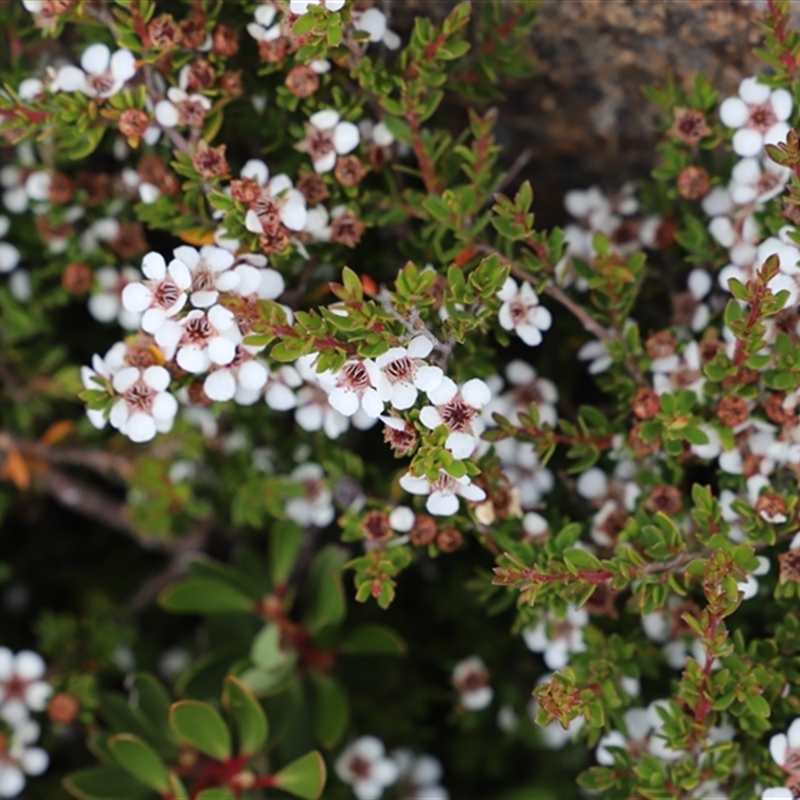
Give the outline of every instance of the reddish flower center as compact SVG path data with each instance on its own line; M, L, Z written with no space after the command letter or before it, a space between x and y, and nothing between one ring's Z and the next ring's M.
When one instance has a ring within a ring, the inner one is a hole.
M113 89L115 81L111 75L107 72L101 75L87 74L86 80L88 85L100 96L105 96Z
M360 394L371 387L371 381L367 370L363 363L356 361L346 363L343 368L340 376L337 382L337 386L345 386Z
M451 432L462 432L468 429L471 425L472 421L477 414L477 409L467 405L458 395L444 406L441 412L441 417L443 422Z
M403 356L391 362L384 368L384 372L392 383L412 383L416 369L413 359L408 356Z
M158 283L153 292L153 304L158 307L165 309L171 308L178 300L181 294L180 288L172 281L166 280Z
M28 683L15 675L3 684L6 700L13 699L20 700L24 700L25 693Z
M333 140L333 134L332 130L314 130L307 136L307 149L312 161L320 160L329 154L335 151Z
M212 327L206 316L202 315L189 319L184 328L184 332L181 340L181 344L186 345L203 345L213 336L214 332Z
M130 409L134 412L140 412L149 413L152 407L153 397L155 393L153 389L141 380L140 380L123 394L123 398Z
M255 202L252 207L265 230L268 231L277 228L280 224L280 209L277 202L268 189L262 189L257 200Z
M752 108L750 112L749 123L750 127L754 128L761 133L765 133L778 121L771 104L768 102Z
M365 780L370 777L372 765L369 761L359 756L353 756L349 764L350 770L359 780Z

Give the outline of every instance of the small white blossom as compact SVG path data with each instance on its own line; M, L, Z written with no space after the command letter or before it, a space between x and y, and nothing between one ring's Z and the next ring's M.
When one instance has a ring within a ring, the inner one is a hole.
M472 656L457 663L451 677L452 684L460 693L460 704L466 709L471 711L482 710L490 704L495 693L489 683L490 676L484 660L477 656Z
M514 330L525 343L531 346L536 346L542 342L542 331L548 330L552 324L552 317L549 310L540 305L538 296L529 283L524 281L520 288L514 279L509 277L497 295L503 303L499 312L499 323L506 330Z
M399 775L398 765L385 755L385 748L382 742L373 736L363 736L352 742L336 759L335 768L337 775L343 782L349 784L358 800L379 800L385 788L395 783ZM293 4L298 0L292 0Z
M568 666L570 653L583 652L586 648L583 636L583 628L589 623L589 616L585 609L577 609L573 606L569 606L563 619L555 617L554 612L548 611L536 625L527 627L521 632L526 645L533 652L542 653L545 664L551 670L558 670Z
M265 2L258 5L254 12L255 22L248 23L247 30L254 39L265 42L274 41L281 37L281 27L280 23L275 23L275 18L278 12L277 7L270 2Z
M16 269L20 260L20 252L15 246L7 242L0 241L0 273L9 273ZM6 235L10 227L10 221L8 217L4 215L0 215L0 239Z
M303 15L308 12L310 6L321 6L331 13L340 11L345 6L346 0L290 0L290 13L297 15Z
M394 347L376 358L375 362L380 371L380 375L378 388L382 401L390 403L396 410L404 410L412 407L416 402L418 390L428 393L440 385L443 375L441 368L426 364L422 359L426 358L432 350L433 346L430 340L423 336L417 336L405 347Z
M399 773L399 787L403 800L449 800L449 793L440 783L443 772L441 762L433 756L426 754L414 755L410 749L402 748L392 752L391 756L398 765Z
M158 432L167 432L171 429L178 410L177 399L167 391L170 381L170 373L162 366L150 366L143 370L136 367L125 367L114 374L112 381L113 388L119 397L112 407L109 418L110 424L134 442L141 443L152 440Z
M786 733L777 734L771 737L769 744L769 751L776 764L787 773L794 774L800 773L800 718L796 718L791 724Z
M160 346L169 360L173 357L181 368L193 374L201 374L209 370L212 365L223 366L231 364L236 356L236 345L241 342L241 334L234 323L234 315L227 309L219 305L215 305L205 310L195 309L179 321L166 320L155 333L156 343Z
M269 168L265 162L257 159L250 159L245 164L240 174L243 179L253 180L260 188L260 195L248 211L245 218L245 227L253 233L261 234L274 227L278 222L291 231L302 231L307 223L306 199L303 194L296 189L288 175L282 173L270 177Z
M425 406L420 413L420 421L427 427L432 430L441 425L445 426L450 430L444 446L458 459L465 459L470 457L480 442L480 436L485 428L485 423L480 417L480 412L491 399L491 391L486 383L479 379L471 379L460 388L449 377L444 377L436 387L427 393L433 405Z
M577 355L579 360L590 362L588 370L589 374L596 375L606 371L613 364L613 360L608 351L604 342L599 340L593 340L586 343L579 348Z
M472 483L468 475L457 479L441 470L438 478L432 482L426 478L414 476L408 473L401 477L399 483L404 490L412 494L427 495L426 508L432 514L438 516L449 516L457 512L459 506L457 497L460 496L471 502L479 502L486 499L485 491Z
M186 265L192 280L189 300L195 308L208 308L217 303L220 292L235 291L242 279L236 271L231 269L235 262L235 256L226 249L209 245L202 246L200 250L184 245L176 248L173 252L174 258Z
M347 361L341 369L322 378L321 381L328 380L332 386L329 395L329 401L331 406L346 417L351 417L361 408L369 417L377 419L384 409L384 403L378 388L382 376L376 364L372 359L354 360Z
M743 80L739 85L739 97L729 97L720 105L720 120L729 128L736 129L732 143L734 151L742 157L756 156L760 154L765 144L776 144L785 140L790 128L787 122L791 114L793 103L791 95L786 89L773 90L761 83L754 76Z
M400 37L394 32L388 29L385 13L374 7L361 12L355 10L352 16L355 29L369 33L369 41L375 43L381 42L392 51L398 49L401 43Z
M338 155L344 155L350 153L360 144L360 133L358 128L354 123L347 121L342 121L338 112L332 109L327 109L314 113L309 119L306 138L297 147L310 155L316 172L321 173L330 172L334 168Z
M182 310L187 300L187 293L192 283L191 273L186 265L178 259L173 259L168 267L163 256L156 252L150 252L143 257L142 269L147 281L130 283L124 287L121 297L123 306L129 311L135 313L143 312L141 327L147 333L155 333L169 317L173 317Z
M51 87L51 91L80 92L92 98L104 99L117 94L136 73L136 59L130 51L124 49L118 50L113 54L105 44L98 43L90 46L84 51L81 60L81 69L71 65L61 67Z
M19 721L5 720L10 723L11 729L8 735L8 741L0 755L0 798L15 798L25 787L26 775L37 776L45 772L49 764L49 756L45 750L31 746L38 740L40 733L39 725L31 720L26 719Z
M89 296L88 305L88 310L95 320L105 323L116 320L124 328L128 330L139 330L142 315L138 312L133 312L124 307L122 303L122 293L127 285L141 280L142 274L133 267L124 267L120 270L110 266L105 266L96 270L94 275L96 286L101 290Z
M303 489L303 496L290 498L286 503L285 510L288 517L301 526L311 526L324 527L330 524L336 515L332 500L332 493L324 481L324 472L321 466L315 463L306 463L295 468L289 477L294 482L301 485Z
M20 651L16 655L6 647L0 647L0 708L5 719L13 723L26 719L30 712L40 712L45 709L47 700L53 692L52 687L44 679L46 664L39 654L29 650Z

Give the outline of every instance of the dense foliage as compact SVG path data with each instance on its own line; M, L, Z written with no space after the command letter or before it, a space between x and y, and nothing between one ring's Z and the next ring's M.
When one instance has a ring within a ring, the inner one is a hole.
M493 134L502 79L525 80L536 69L528 48L538 4L524 0L453 4L448 14L394 29L388 5L347 0L17 0L0 4L0 381L0 581L0 797L249 800L266 797L539 800L574 796L790 800L800 799L800 510L800 229L800 36L789 25L789 2L769 0L762 20L764 76L743 76L737 95L723 99L705 77L645 89L663 111L662 137L652 181L607 195L597 188L565 191L566 227L537 230L532 182L519 180L526 158L502 152Z

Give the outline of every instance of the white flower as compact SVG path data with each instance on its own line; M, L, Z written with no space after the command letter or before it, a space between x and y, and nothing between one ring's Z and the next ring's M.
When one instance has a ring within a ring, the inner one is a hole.
M295 367L304 384L297 393L296 400L295 421L305 430L311 432L323 429L328 438L335 439L349 428L349 418L341 414L330 405L329 393L332 388L331 373L317 374L313 366L318 354L314 353L302 357L295 362Z
M129 284L124 287L121 298L123 306L129 311L135 313L143 312L141 327L145 332L153 334L161 327L166 320L181 311L187 300L187 292L192 282L190 271L182 261L173 258L168 267L162 255L156 252L150 252L143 257L142 271L148 280Z
M583 652L586 648L583 636L583 627L589 623L589 616L585 609L577 609L573 606L568 606L565 617L561 620L554 616L554 612L548 611L536 625L527 627L521 632L526 645L531 651L543 654L544 662L550 670L558 670L568 666L570 653Z
M429 495L426 504L427 510L432 514L438 516L450 516L458 511L458 495L471 502L479 502L486 499L485 491L472 483L468 475L457 479L442 470L437 479L432 482L424 477L411 476L410 472L401 477L399 483L404 490L412 494L423 495Z
M281 274L272 268L263 268L246 263L240 263L233 270L238 277L239 281L233 292L244 297L254 296L259 299L275 300L285 291L285 282Z
M204 392L212 401L224 402L233 399L240 405L251 405L257 401L269 377L268 368L261 362L255 359L242 347L237 347L234 361L228 366L222 366L211 371L204 381L203 386Z
M166 93L167 97L156 104L154 110L156 121L164 128L170 128L182 125L187 125L197 127L202 125L206 112L210 110L212 106L210 99L199 93L188 94L186 90L188 86L188 69L184 68L180 73L178 87L170 87Z
M389 402L396 410L404 410L412 407L416 402L418 390L429 392L439 386L443 377L443 372L439 367L427 365L422 359L428 356L432 350L433 346L430 340L424 336L417 336L405 347L394 347L376 358L375 362L380 371L378 390L382 401Z
M139 281L142 277L140 272L132 267L124 267L120 270L110 266L104 266L95 271L95 283L102 290L91 295L88 301L88 310L95 320L105 323L117 320L122 327L131 330L138 330L141 322L141 313L129 311L122 304L122 292L128 284Z
M609 486L608 477L604 471L597 467L593 467L580 474L576 482L576 491L582 497L588 500L596 501L606 496Z
M333 386L329 393L330 405L346 417L351 417L361 408L371 418L377 419L384 409L384 403L378 388L381 376L376 364L372 359L354 360L347 361L340 370L321 380L329 380Z
M580 347L577 353L578 359L590 362L588 370L589 374L594 375L600 374L609 368L613 363L613 359L608 353L605 343L599 340L593 340L586 343Z
M379 800L385 788L395 783L399 775L398 765L391 759L386 757L384 744L374 736L364 736L355 740L340 754L335 763L335 769L340 780L351 785L352 791L359 800ZM299 0L292 0L293 5Z
M761 205L781 193L791 174L791 170L767 158L759 159L755 157L741 159L733 168L729 188L731 199L738 205L746 205L753 203Z
M303 381L295 367L288 365L282 365L277 370L269 372L265 398L266 405L275 411L287 411L297 407L298 401L295 390L302 386Z
M47 700L53 691L51 686L43 679L46 669L45 663L39 654L28 650L21 651L15 655L7 647L0 647L0 706L4 718L13 724L28 718L29 711L38 712L45 710Z
M308 10L309 6L321 6L330 12L338 12L345 6L346 0L290 0L290 13L297 15L304 15Z
M687 278L687 287L690 294L696 304L691 318L690 327L692 331L697 332L703 331L707 327L710 317L710 307L701 301L711 292L713 280L710 274L704 269L696 268L691 271Z
M307 223L306 197L295 188L288 175L281 173L270 178L270 172L266 163L257 159L250 159L245 164L240 174L243 179L253 180L261 190L258 198L247 212L245 219L245 228L254 233L261 234L268 230L274 229L278 223L293 231L302 231Z
M785 771L791 774L797 773L800 769L800 718L796 718L790 725L786 734L777 734L770 738L769 751L774 761Z
M761 796L761 800L798 800L798 799L794 792L789 787L775 787L764 790Z
M327 109L314 113L309 119L306 138L298 147L310 155L316 172L325 173L334 169L338 155L344 155L349 153L357 147L360 141L360 133L358 128L354 123L347 121L342 121L338 112L332 109Z
M790 128L787 122L791 114L793 104L791 94L785 89L772 90L767 86L758 82L754 76L743 80L739 85L739 97L729 97L720 105L720 119L727 127L736 129L732 143L734 151L742 157L756 156L760 154L765 144L775 144L785 140Z
M401 41L400 37L394 32L388 29L386 17L384 13L378 9L373 7L361 12L357 11L353 13L352 18L356 29L369 33L369 41L374 43L383 42L387 48L394 50L400 47Z
M434 405L426 406L420 411L420 421L431 430L444 424L450 432L445 442L445 447L458 459L469 458L480 442L480 436L485 426L480 417L480 410L491 400L491 391L486 383L479 379L470 379L459 389L453 380L445 376L436 388L428 391L428 397Z
M447 790L439 784L443 772L441 762L433 756L425 754L415 756L410 749L402 748L392 752L391 756L399 767L399 784L403 800L448 800L449 794Z
M625 732L614 730L600 738L596 752L596 758L599 764L606 766L613 766L615 762L614 754L609 748L621 748L635 754L648 753L666 761L672 761L682 758L685 754L681 751L669 749L662 735L663 722L657 710L658 701L645 708L630 708L624 713Z
M236 289L241 281L241 276L231 269L235 262L235 256L226 249L205 244L198 252L196 248L184 245L176 248L173 252L174 258L184 264L190 272L192 278L190 301L195 308L209 308L217 302L220 292L228 292Z
M528 282L523 282L521 289L514 279L509 277L497 295L503 303L499 312L499 323L506 330L514 330L525 343L534 347L542 342L542 331L548 330L552 323L552 317L549 311L539 304L539 299L536 293Z
M241 334L234 323L234 314L219 304L205 310L193 310L185 317L179 321L167 320L160 326L155 335L156 343L160 346L169 360L173 357L181 368L193 374L205 373L214 364L221 367L232 363L236 355L236 346L241 340Z
M247 29L251 36L258 41L263 41L265 42L277 40L281 35L281 27L280 23L274 23L275 18L278 10L271 2L265 2L258 5L254 12L255 22L248 23Z
M490 704L494 695L493 689L489 684L489 674L485 662L479 656L472 656L458 662L455 666L451 678L452 685L460 692L460 703L466 709L471 711L482 710Z
M170 373L162 366L150 366L143 370L136 367L124 367L113 376L112 385L119 397L111 409L109 420L110 424L134 442L141 443L152 440L158 432L168 432L171 428L178 410L177 401L173 395L166 391L170 381Z
M112 55L106 44L99 43L92 45L85 50L81 59L81 69L71 65L61 67L51 87L51 91L80 92L90 97L104 99L117 94L136 73L136 59L130 51L124 49L118 50Z
M4 750L0 755L0 797L7 798L16 797L25 787L25 775L37 776L45 772L49 764L49 756L45 750L30 746L38 740L40 732L39 725L31 720L13 721L7 720L11 725L8 742Z
M758 566L754 571L747 576L745 580L738 583L737 585L743 596L742 600L748 600L757 596L759 589L759 583L756 576L762 576L768 574L770 570L770 560L763 556L757 556Z
M303 489L303 496L290 498L286 503L285 508L286 515L292 520L303 527L310 526L324 527L330 524L335 516L335 511L332 501L332 493L324 482L324 472L321 466L315 463L306 463L295 468L289 477L294 482L301 485Z
M15 246L7 242L0 241L0 273L10 273L18 266L20 259L20 252ZM10 227L10 219L4 215L0 215L0 239L7 234Z

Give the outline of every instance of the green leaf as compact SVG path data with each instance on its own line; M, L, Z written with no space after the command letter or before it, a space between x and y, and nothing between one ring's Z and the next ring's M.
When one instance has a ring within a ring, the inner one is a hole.
M230 731L221 715L209 704L194 700L182 700L172 706L170 714L170 725L174 733L181 741L194 747L202 753L218 761L227 761L230 757L232 748Z
M310 670L309 676L314 686L317 701L314 705L314 730L315 736L320 745L327 749L334 747L345 733L348 727L350 719L350 710L347 695L339 683L331 677L315 670Z
M239 755L245 753L249 755L257 753L266 743L268 736L268 724L266 715L263 708L251 691L236 677L229 675L225 680L223 703L228 711L235 719L239 735Z
M746 698L745 703L749 711L757 716L765 718L770 716L770 707L768 702L760 695L751 695Z
M281 634L280 629L275 623L267 623L256 636L252 643L250 653L251 659L256 666L265 670L271 670L284 664L288 658L288 653L281 648Z
M401 656L405 654L407 647L405 641L393 630L385 626L377 624L367 624L360 626L347 635L344 640L339 646L339 650L344 654L355 655L378 655Z
M231 566L207 557L200 557L191 561L188 566L188 571L191 576L196 577L214 579L231 585L242 593L247 595L254 600L260 600L265 593L264 587L260 586L254 579L240 570Z
M163 609L175 613L211 614L233 612L252 612L254 605L253 600L237 588L220 580L203 577L191 577L186 580L167 588L160 595L158 599L159 604Z
M272 526L269 541L269 559L272 579L275 584L282 584L288 579L294 568L300 548L304 538L304 532L297 524L290 521L282 521Z
M682 434L685 439L692 444L697 445L709 444L709 437L704 431L696 427L688 427L683 430Z
M134 708L138 708L156 727L163 730L167 727L170 706L172 701L169 694L157 678L150 673L138 672L134 676L131 692L131 703Z
M108 746L116 761L129 773L148 787L162 793L168 792L170 788L169 772L158 754L146 743L141 739L131 734L124 733L111 737L108 741Z
M151 790L124 770L116 767L108 766L97 766L75 772L65 777L62 785L67 792L79 800L139 800L151 796Z
M326 782L326 769L324 760L318 751L312 751L289 764L274 776L274 782L275 786L290 794L309 800L318 800L321 796Z
M342 584L342 568L347 559L346 551L331 544L322 549L315 558L310 568L307 583L310 588L310 595L308 607L304 620L311 633L315 633L328 625L340 623L346 614L346 603L344 590Z
M224 787L212 787L202 791L196 796L196 800L237 800L232 790Z

